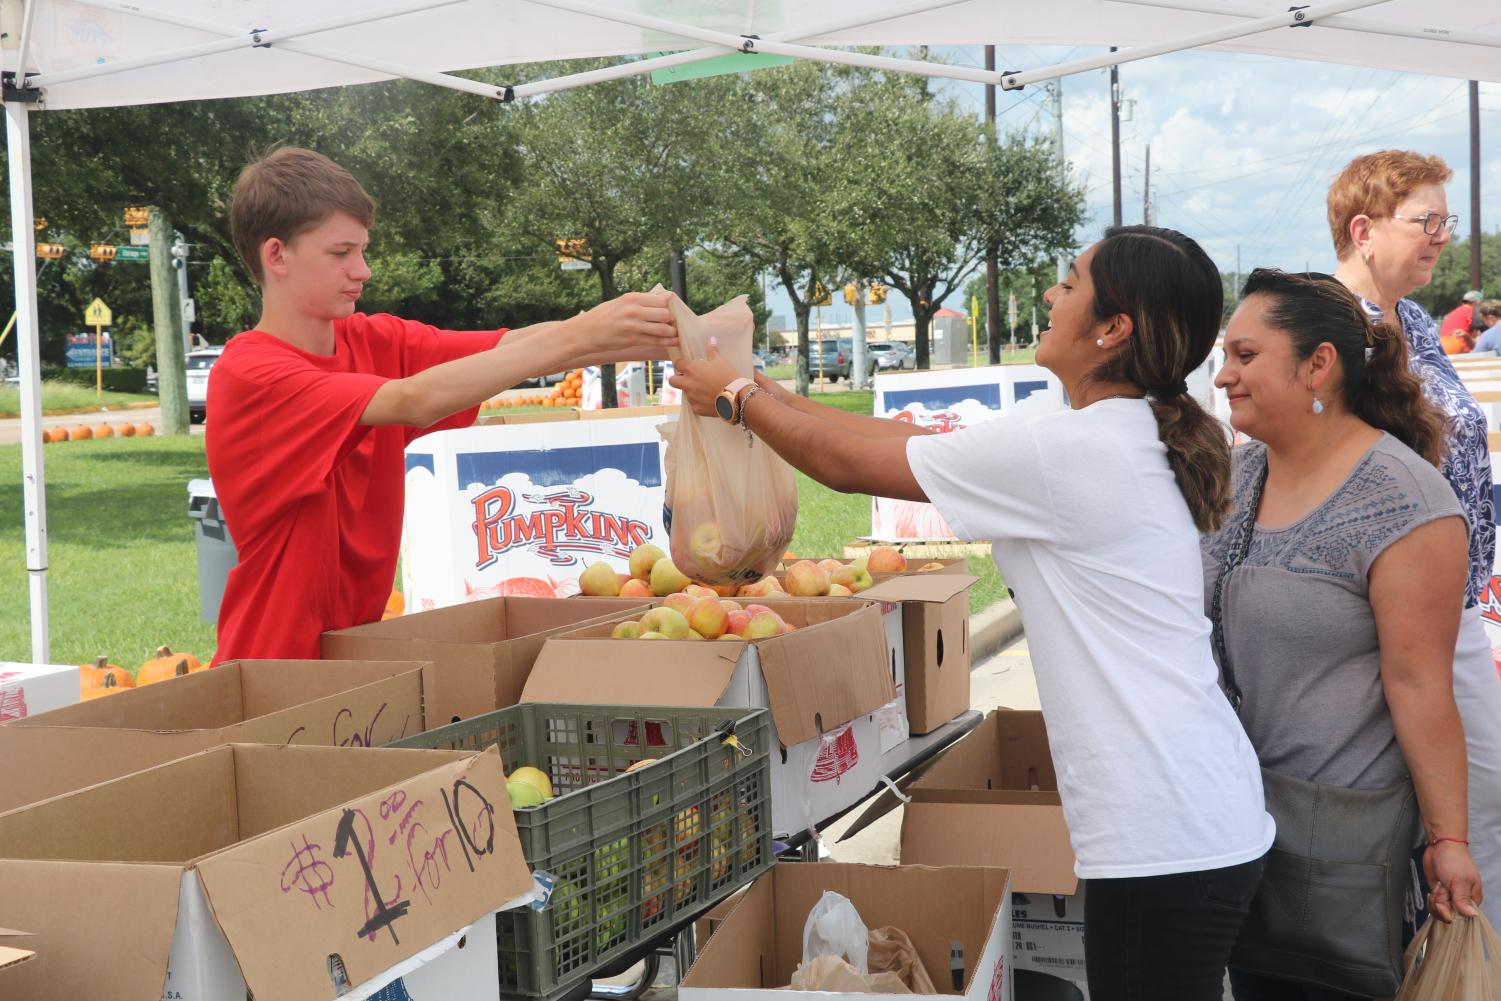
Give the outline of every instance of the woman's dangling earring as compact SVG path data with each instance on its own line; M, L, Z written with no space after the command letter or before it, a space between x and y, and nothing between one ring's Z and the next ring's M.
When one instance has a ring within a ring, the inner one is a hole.
M1315 396L1312 405L1312 412L1316 415L1322 414L1324 410L1324 406L1320 400Z

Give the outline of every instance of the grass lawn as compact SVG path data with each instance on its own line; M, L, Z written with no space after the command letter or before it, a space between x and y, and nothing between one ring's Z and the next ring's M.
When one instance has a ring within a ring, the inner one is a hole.
M48 381L42 383L42 410L71 410L80 409L95 410L100 405L94 389L67 383ZM113 409L132 403L149 403L154 406L159 402L155 395L104 391L102 404ZM0 418L14 418L20 415L20 389L13 385L0 386Z
M199 619L196 553L192 522L187 515L187 481L207 476L203 438L120 438L79 442L46 451L52 661L83 664L101 653L132 671L161 644L206 658L215 648L214 627ZM25 661L31 659L19 445L0 446L0 611L0 660ZM844 543L870 531L870 498L836 493L798 474L800 509L792 550L805 555L842 557ZM971 592L971 611L991 605L1004 594L1000 576L988 556L970 559L970 571L981 579ZM853 412L870 414L873 396L868 392L829 392L820 399Z

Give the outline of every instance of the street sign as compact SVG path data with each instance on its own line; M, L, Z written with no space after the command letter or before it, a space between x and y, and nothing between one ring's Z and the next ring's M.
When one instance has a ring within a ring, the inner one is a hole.
M85 324L92 326L107 326L112 324L112 314L108 306L101 299L95 298L85 310Z
M189 298L181 301L183 324L188 325L195 321L196 317L196 304L193 299Z
M723 56L654 71L650 74L653 84L666 84L722 75L740 73L768 67L788 65L794 61L792 57L758 53L730 53Z
M560 269L566 271L585 271L590 270L592 266L589 261L585 261L569 259L560 259Z
M114 260L118 261L149 262L149 247L143 246L119 246L115 248Z
M145 229L130 229L130 244L133 246L149 246L150 240L149 230Z

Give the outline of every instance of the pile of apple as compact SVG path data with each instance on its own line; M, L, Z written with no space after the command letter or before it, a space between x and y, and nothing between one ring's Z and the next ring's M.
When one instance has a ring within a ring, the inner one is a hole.
M785 622L779 614L765 605L755 604L742 605L736 601L721 597L702 585L690 585L687 591L667 595L663 606L651 609L641 619L618 623L611 634L612 639L673 640L728 640L737 641L766 639L794 631L797 627Z

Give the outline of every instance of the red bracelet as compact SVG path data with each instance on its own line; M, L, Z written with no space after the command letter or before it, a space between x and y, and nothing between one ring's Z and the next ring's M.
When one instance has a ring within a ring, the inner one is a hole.
M1433 837L1428 841L1429 848L1441 842L1451 842L1467 846L1470 844L1467 840L1449 837Z

